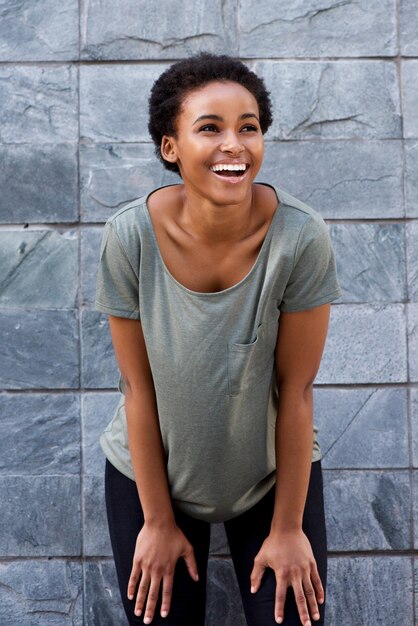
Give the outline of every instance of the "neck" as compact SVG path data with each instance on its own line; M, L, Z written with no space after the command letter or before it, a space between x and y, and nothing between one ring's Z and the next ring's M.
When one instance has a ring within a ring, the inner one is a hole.
M193 236L206 243L225 243L232 242L242 239L248 232L253 216L254 197L253 188L251 187L248 194L239 202L231 204L216 204L183 185L181 191L182 207L180 215L181 226Z

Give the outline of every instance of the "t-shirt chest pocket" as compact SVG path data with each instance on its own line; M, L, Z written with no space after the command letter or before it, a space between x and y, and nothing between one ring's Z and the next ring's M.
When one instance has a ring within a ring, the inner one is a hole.
M265 328L261 323L257 328L255 340L248 344L236 343L231 342L228 346L228 367L229 389L229 395L234 396L243 392L255 385L262 378L268 374L271 375L273 364L273 356L269 348Z

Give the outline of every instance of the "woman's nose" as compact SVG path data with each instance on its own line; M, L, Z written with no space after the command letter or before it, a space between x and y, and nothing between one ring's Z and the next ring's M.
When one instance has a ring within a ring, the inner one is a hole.
M238 137L235 132L231 132L226 134L223 139L222 143L220 147L221 151L237 153L241 152L244 148Z

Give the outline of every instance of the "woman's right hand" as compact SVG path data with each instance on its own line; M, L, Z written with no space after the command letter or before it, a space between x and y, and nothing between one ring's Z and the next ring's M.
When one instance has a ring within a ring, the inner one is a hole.
M166 617L170 608L175 567L179 557L183 557L189 572L193 580L198 581L198 572L193 547L179 527L174 523L162 526L147 525L146 522L138 534L131 573L128 585L128 598L132 600L137 592L135 607L135 614L139 616L142 612L148 595L144 619L144 623L148 625L152 621L159 594L160 583L163 582L162 595L161 616Z

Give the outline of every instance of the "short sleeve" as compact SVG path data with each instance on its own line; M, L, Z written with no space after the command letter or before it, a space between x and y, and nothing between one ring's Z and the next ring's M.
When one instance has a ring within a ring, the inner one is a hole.
M140 320L139 303L139 279L137 273L138 269L133 268L112 222L105 223L101 245L96 287L95 308L99 311L112 315L136 320Z
M327 225L321 216L315 215L308 218L301 230L296 250L293 268L288 282L285 288L280 307L280 311L287 312L301 311L331 302L342 295L337 275L335 257Z

